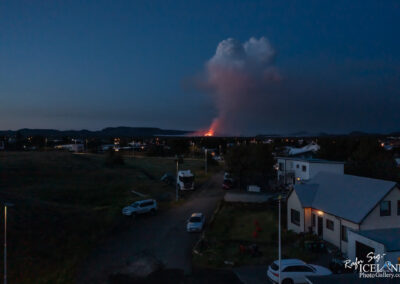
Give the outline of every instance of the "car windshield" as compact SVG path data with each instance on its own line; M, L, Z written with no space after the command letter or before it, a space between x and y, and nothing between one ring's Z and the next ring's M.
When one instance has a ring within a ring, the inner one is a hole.
M135 208L139 206L139 203L133 203L131 206Z
M279 270L279 266L277 264L273 263L271 265L271 269L275 271L278 271Z
M185 183L189 183L193 182L194 178L193 176L185 177L181 177L183 176L179 177L179 179L180 181Z
M189 222L194 223L202 222L201 221L201 217L195 216L197 217L191 217L189 221Z

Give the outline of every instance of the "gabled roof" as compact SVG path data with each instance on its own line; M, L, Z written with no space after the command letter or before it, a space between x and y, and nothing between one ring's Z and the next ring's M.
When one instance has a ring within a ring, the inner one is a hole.
M333 161L321 159L315 158L297 157L287 157L279 156L275 158L277 159L281 159L299 161L311 163L318 163L335 164L345 164L345 162L339 161Z
M359 224L379 202L396 186L396 182L375 179L350 175L346 175L323 172L320 172L308 183L294 185L294 189L303 207L311 207L322 211L348 220Z
M386 247L386 251L399 251L400 249L400 228L392 228L388 229L384 229L366 230L358 231L355 233L363 236L369 239L373 240L382 244Z

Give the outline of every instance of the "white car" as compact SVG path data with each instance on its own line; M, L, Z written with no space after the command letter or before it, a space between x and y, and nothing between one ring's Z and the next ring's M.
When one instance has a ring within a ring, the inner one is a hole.
M158 209L156 200L152 199L147 199L149 200L145 200L137 201L128 206L124 207L122 210L122 214L126 216L133 216L138 214L151 213L155 213Z
M186 228L188 232L199 232L203 230L205 223L205 218L204 214L200 213L193 213L188 220Z
M288 284L307 283L305 277L310 276L320 276L329 275L333 273L327 268L320 266L316 265L308 264L301 260L297 259L282 259L281 262L281 284ZM279 283L279 262L280 261L276 260L268 267L267 276L271 283Z

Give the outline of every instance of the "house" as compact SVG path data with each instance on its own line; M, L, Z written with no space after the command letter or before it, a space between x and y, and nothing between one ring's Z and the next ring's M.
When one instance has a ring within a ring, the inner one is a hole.
M299 148L293 147L290 146L286 147L287 154L290 156L296 156L310 154L314 154L319 151L320 147L319 145L314 142L312 142L309 144Z
M276 157L277 163L277 174L278 182L284 184L293 184L312 179L315 175L321 172L329 172L339 174L344 174L344 162L331 161L319 159L311 158L282 157Z
M379 235L385 232L380 230L400 228L400 189L396 182L381 180L350 175L320 172L308 183L296 184L289 194L287 203L288 229L299 233L304 232L310 232L319 236L324 240L336 246L345 254L353 256L357 254L357 248L353 239L348 239L351 235L350 230L363 237L364 232L373 230ZM359 259L366 250L360 251L359 247ZM368 237L372 233L365 233ZM400 235L396 235L399 239Z
M349 231L348 234L348 255L349 259L353 260L358 259L363 259L367 253L372 252L376 255L384 256L383 258L377 259L376 263L383 265L385 261L389 261L394 264L400 264L400 228L390 228L388 229L377 229L373 230Z
M65 144L63 145L59 145L55 146L55 149L62 150L67 150L71 152L83 152L84 150L84 144Z

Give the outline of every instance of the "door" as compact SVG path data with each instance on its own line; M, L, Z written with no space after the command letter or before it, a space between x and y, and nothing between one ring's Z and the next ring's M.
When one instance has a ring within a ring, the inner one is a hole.
M322 217L318 217L318 231L317 229L318 236L322 238L323 236L323 219Z
M366 257L368 253L373 252L373 253L375 252L374 248L371 247L364 244L360 242L356 241L356 258L357 256L358 260L363 260L365 265L365 263L368 263L368 258Z

